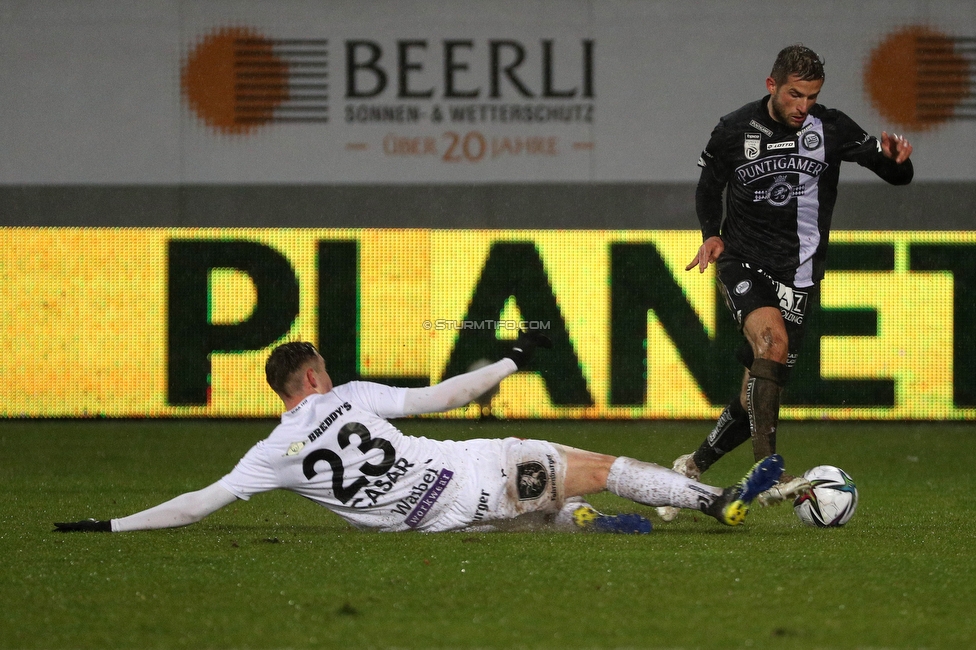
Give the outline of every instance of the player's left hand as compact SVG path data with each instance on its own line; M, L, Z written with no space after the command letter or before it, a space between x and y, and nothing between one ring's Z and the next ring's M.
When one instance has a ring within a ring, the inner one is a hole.
M536 349L539 348L551 349L553 346L551 339L546 335L536 330L529 330L521 332L517 340L510 351L504 356L513 360L519 369L523 369L526 364L530 361Z
M51 532L111 532L111 521L101 521L93 519L88 519L76 522L54 522L55 530Z
M900 164L909 158L914 148L905 137L897 134L889 134L883 131L881 135L881 144L882 154Z

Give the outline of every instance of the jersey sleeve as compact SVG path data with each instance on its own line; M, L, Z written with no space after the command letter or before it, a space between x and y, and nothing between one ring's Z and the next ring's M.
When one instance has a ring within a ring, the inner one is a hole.
M861 166L869 169L887 182L896 185L908 184L913 178L913 165L910 159L900 164L889 158L883 154L880 141L866 132L852 119L842 112L836 111L836 117L835 126L840 144L841 160L848 162L855 162Z
M404 417L409 414L404 411L404 404L408 388L394 387L372 382L360 381L353 381L336 388L337 395L344 399L360 405L384 419Z
M237 464L232 471L219 480L219 484L239 499L248 500L254 495L281 487L276 471L267 457L264 442L260 441L251 448Z
M110 520L112 532L122 532L186 526L199 521L210 514L235 501L237 497L229 492L225 487L218 482L200 490L183 494L156 506L129 516Z
M726 157L729 135L725 124L723 120L714 128L708 143L698 159L698 165L702 170L696 190L696 213L700 222L703 240L720 234L722 215L722 194L730 176L730 164Z
M470 403L496 386L505 378L518 371L518 367L512 359L504 358L496 362L472 371L449 378L433 386L407 389L402 409L409 415L447 411Z

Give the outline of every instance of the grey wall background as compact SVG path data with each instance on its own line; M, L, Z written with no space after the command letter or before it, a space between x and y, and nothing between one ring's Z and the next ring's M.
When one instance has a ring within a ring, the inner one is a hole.
M538 184L321 186L296 185L64 186L0 186L0 224L7 226L60 227L320 227L546 229L698 229L694 208L694 183L639 184L635 183ZM976 182L918 182L899 188L882 184L849 182L842 185L834 217L835 229L872 230L972 230L976 224Z

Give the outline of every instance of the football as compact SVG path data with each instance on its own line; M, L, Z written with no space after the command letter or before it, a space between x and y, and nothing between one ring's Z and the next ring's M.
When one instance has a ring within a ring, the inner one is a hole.
M836 527L843 526L854 516L858 503L858 491L852 478L842 469L827 465L820 465L809 470L802 475L813 485L813 490L796 498L794 502L794 512L803 523L809 526L824 527Z

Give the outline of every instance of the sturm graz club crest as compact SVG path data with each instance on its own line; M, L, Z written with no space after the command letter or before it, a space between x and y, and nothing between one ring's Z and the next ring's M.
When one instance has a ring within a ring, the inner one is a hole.
M520 501L538 499L546 490L548 482L548 476L545 467L539 462L533 461L517 465L517 488Z
M747 159L752 160L756 159L759 156L761 147L761 135L756 133L746 133L744 141L744 154Z
M820 135L817 132L811 131L806 133L802 137L802 142L804 149L811 151L820 147L822 140Z

